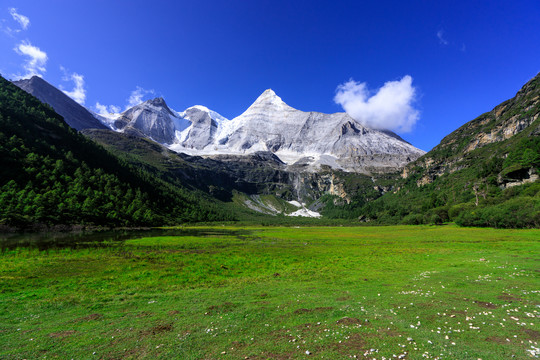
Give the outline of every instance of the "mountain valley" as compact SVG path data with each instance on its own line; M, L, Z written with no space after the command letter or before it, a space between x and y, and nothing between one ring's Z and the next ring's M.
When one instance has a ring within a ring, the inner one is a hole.
M131 166L175 188L202 194L238 219L253 216L245 214L308 216L376 223L434 223L453 221L471 225L512 227L517 226L538 226L538 167L540 163L539 126L540 90L538 74L520 90L515 97L465 125L443 139L441 143L427 154L408 143L392 132L368 129L345 113L327 114L299 111L289 106L269 88L243 113L231 121L204 106L196 105L180 112L171 109L163 98L150 99L119 114L98 114L88 111L42 79L37 77L13 83L56 109L69 125L105 148ZM472 210L490 209L512 200L519 202L531 215L520 225L493 220L494 215L484 214L488 220L472 220Z

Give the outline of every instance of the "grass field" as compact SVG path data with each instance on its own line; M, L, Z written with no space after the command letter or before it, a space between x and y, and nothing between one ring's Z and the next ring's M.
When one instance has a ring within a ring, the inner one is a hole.
M155 358L178 359L351 359L527 359L538 357L540 352L540 230L505 230L462 228L446 226L259 228L216 228L202 236L166 236L135 239L102 247L40 250L25 248L4 251L0 256L0 359L120 359Z

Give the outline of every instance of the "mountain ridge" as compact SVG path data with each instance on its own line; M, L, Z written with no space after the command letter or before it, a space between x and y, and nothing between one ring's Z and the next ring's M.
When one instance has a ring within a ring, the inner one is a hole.
M507 100L496 106L491 110L466 123L442 139L440 143L425 155L407 165L404 169L402 176L406 178L413 168L419 166L426 170L426 174L419 180L420 184L428 183L437 177L445 173L452 173L462 168L461 162L471 153L488 145L508 140L532 126L531 136L540 136L540 125L538 121L540 114L540 73L523 85L513 98ZM501 156L507 156L504 152Z
M40 77L33 76L28 79L13 81L15 85L39 99L42 102L50 105L58 114L62 116L68 125L77 130L92 128L102 129L107 128L102 122L97 119L83 106L79 104L64 93Z
M157 115L156 120L160 120L166 136L156 136L151 127L137 128L145 135L167 146L172 150L192 155L208 156L223 155L243 155L261 151L269 151L277 155L281 160L290 165L299 161L310 164L311 171L317 171L322 164L347 171L368 173L393 171L404 166L424 153L390 131L368 129L345 113L326 114L314 111L304 112L290 107L272 89L267 89L240 115L230 120L205 107L195 105L180 113L176 113L178 119L184 119L191 123L174 129L176 136L172 137L173 123L166 117ZM130 109L120 115L118 119L124 119L126 124L138 121L129 112L136 113L146 102ZM115 127L121 131L123 127Z
M393 171L403 168L406 164L424 154L422 150L416 148L393 132L368 129L345 113L326 114L314 111L306 112L295 109L288 105L271 89L264 90L243 113L231 120L227 119L216 112L200 105L191 106L182 112L173 111L161 97L151 99L130 108L119 114L98 114L87 110L41 78L34 77L27 80L16 81L15 84L53 106L65 118L69 125L78 130L91 128L110 129L152 139L176 152L204 156L229 155L244 155L262 151L269 151L275 154L288 165L304 164L312 171L319 171L323 165L342 170L366 174Z

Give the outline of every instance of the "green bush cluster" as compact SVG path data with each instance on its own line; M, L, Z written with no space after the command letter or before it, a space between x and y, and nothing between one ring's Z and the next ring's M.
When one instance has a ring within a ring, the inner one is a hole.
M473 226L503 228L536 228L540 227L540 184L537 183L520 190L522 194L515 197L511 197L498 202L476 207L470 207L466 210L460 212L455 221L458 225L465 226Z

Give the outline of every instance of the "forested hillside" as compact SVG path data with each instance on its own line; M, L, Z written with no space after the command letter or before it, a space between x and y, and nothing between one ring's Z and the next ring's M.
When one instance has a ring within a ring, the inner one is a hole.
M129 165L71 128L49 107L0 76L0 224L19 227L41 224L47 225L66 224L125 226L176 224L189 221L228 220L232 218L200 193L188 191L155 178L146 172Z
M439 223L450 221L466 226L516 227L540 227L540 183L539 179L540 157L540 74L530 81L511 99L464 125L443 139L439 145L416 161L409 164L401 174L396 174L394 184L385 195L372 202L354 201L344 206L341 213L331 206L326 208L326 216L337 216L360 217L373 223L388 224L404 223L408 224Z

